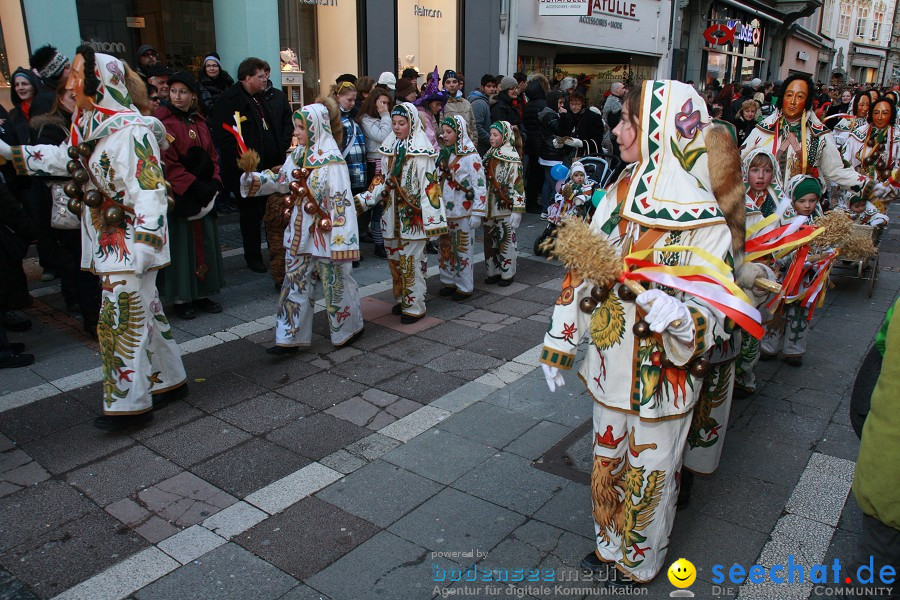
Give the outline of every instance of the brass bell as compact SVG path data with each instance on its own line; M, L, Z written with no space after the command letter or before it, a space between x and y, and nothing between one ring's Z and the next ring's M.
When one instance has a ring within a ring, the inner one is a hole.
M882 142L876 144L875 148L875 152L879 153L883 152L885 148L885 144Z
M309 174L309 169L305 168L301 168L303 169L300 169L300 177L302 178L306 178Z
M290 218L291 210L286 208L282 211L283 222L287 222Z
M331 231L332 227L332 223L331 219L327 217L324 217L319 220L318 225L318 229L323 232L327 232Z
M297 193L298 198L302 198L307 195L307 189L304 187L300 187L300 188Z
M79 159L81 155L80 154L77 147L75 146L69 146L67 150L67 153L70 159L76 160Z
M92 149L89 144L82 142L77 147L77 151L81 156L88 157L92 154Z
M704 378L710 369L710 360L704 357L700 357L691 362L689 368L691 375L697 378Z
M72 160L67 163L67 173L72 174L81 167L81 163L76 160Z
M103 220L106 225L117 226L124 220L124 211L121 206L113 205L105 209L103 213Z
M662 357L661 362L662 367L668 369L675 368L676 366L671 360L664 356Z
M605 302L609 295L610 289L606 287L598 286L594 286L591 291L591 296L598 304Z
M291 177L295 180L300 179L303 175L300 169L294 168L291 172Z
M76 198L80 196L82 192L81 188L78 184L73 181L69 181L64 184L63 189L64 193L70 198Z
M592 314L596 308L598 303L590 296L586 296L580 300L579 305L579 309L583 312L587 314Z
M312 201L308 201L304 203L303 208L304 212L311 215L317 213L318 205Z
M89 174L85 169L82 168L77 170L72 174L73 180L79 184L85 184L89 179Z
M872 147L874 147L876 143L875 139L873 138L869 138L867 142L867 146Z
M387 189L383 189L381 193L381 197L386 200L389 196L390 195L388 190Z
M465 198L470 201L473 200L475 196L474 191L468 189L465 193Z
M395 184L393 180L391 179L392 180L388 180L385 182L385 186L389 189L393 189L395 186Z
M285 195L283 198L283 202L286 208L292 208L294 204L294 202L290 195Z
M70 198L67 205L69 211L76 215L80 215L82 211L83 205L81 200L77 198Z
M636 337L640 339L645 339L651 336L652 332L649 325L644 319L636 321L633 327L633 332Z
M625 285L619 285L617 292L620 299L625 302L632 302L636 299L636 295Z
M88 190L84 195L83 201L85 205L91 208L96 208L100 206L103 202L103 195L99 191L95 190Z
M302 188L301 182L297 181L292 181L289 186L290 191L295 194L299 193Z

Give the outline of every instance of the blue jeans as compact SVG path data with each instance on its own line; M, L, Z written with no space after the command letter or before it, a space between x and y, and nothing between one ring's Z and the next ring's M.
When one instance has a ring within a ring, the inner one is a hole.
M541 196L541 204L542 212L546 213L550 205L554 203L555 189L556 182L551 175L552 166L543 166L544 172L544 179Z

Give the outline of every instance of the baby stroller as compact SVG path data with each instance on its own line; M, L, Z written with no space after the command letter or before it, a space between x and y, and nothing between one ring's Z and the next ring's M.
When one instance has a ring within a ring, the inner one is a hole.
M620 172L621 161L613 156L599 155L601 156L584 156L577 161L583 165L586 176L586 180L592 182L592 187L588 196L592 196L596 190L605 188L608 183ZM575 205L566 210L562 206L563 202L558 199L555 203L548 208L548 223L546 228L535 241L533 249L534 254L538 256L547 256L546 252L540 246L546 239L555 235L555 231L564 217L571 215L585 220L591 216L596 208L591 202L586 202L580 205Z

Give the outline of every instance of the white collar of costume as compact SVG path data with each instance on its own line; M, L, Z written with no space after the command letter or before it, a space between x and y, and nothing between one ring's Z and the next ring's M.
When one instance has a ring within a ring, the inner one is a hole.
M386 155L394 155L399 153L401 146L405 146L405 155L410 156L422 155L434 158L437 154L428 138L420 118L418 110L412 103L403 102L396 105L390 114L404 116L410 123L410 133L408 138L404 140L398 140L393 132L389 133L379 148L379 152Z
M476 147L468 133L466 120L459 115L453 115L447 117L441 121L441 125L447 125L453 129L457 135L457 140L452 149L453 155L461 156L478 153Z
M640 157L633 170L622 212L622 217L645 226L667 229L688 229L715 224L725 224L725 219L712 192L704 130L711 122L705 103L692 86L680 82L648 80L642 83L640 126Z
M302 120L307 132L307 145L298 147L295 151L294 158L295 164L308 168L315 168L334 163L344 163L345 161L336 141L333 136L328 109L322 104L317 103L304 106L293 114L293 118Z
M97 53L95 57L95 65L94 74L100 81L91 111L78 109L73 119L71 144L98 141L124 128L132 126L144 126L152 130L159 144L163 144L166 137L166 130L160 121L153 117L141 115L133 103L125 83L126 76L124 63L118 59L108 55Z

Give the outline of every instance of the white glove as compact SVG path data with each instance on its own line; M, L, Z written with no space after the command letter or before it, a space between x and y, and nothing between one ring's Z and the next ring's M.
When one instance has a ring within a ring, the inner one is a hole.
M521 213L514 212L510 214L509 221L509 226L513 229L518 229L521 224L522 217Z
M240 177L241 195L246 198L248 193L253 182L253 174L244 172Z
M148 269L153 265L157 252L152 246L144 243L133 243L132 263L134 270L135 277L142 278Z
M564 145L576 148L583 148L583 141L579 139L575 138L568 138L564 143Z
M894 190L889 184L879 182L874 185L874 193L877 198L883 198L890 195ZM2 147L0 147L0 154L2 154Z
M470 230L476 230L480 228L483 224L483 220L481 216L471 215L469 219Z
M558 368L547 365L542 363L541 365L548 387L551 392L555 392L558 387L563 387L565 383L563 376L559 372Z
M637 296L636 303L647 312L645 319L653 332L658 333L665 331L683 343L693 342L693 323L687 307L682 301L678 300L659 289L651 289ZM670 327L671 324L678 320L682 321L678 327Z
M0 156L8 160L12 160L12 156L11 147L5 141L0 140Z
M555 137L554 136L552 143L553 147L557 149L561 149L562 148L564 144L560 143L559 138Z
M759 263L743 262L736 272L737 285L746 293L748 297L758 305L769 297L770 292L755 287L755 282L757 278L762 278L776 281L776 277L771 269Z

